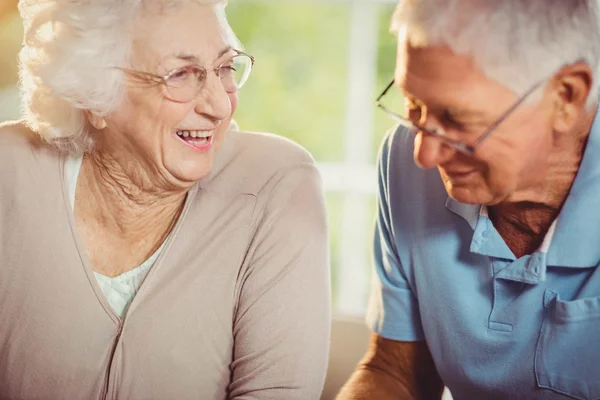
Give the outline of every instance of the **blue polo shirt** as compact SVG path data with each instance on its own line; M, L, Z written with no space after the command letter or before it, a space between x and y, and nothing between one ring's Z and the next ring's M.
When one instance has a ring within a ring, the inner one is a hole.
M386 138L379 156L379 196L374 245L375 274L367 321L373 331L385 338L403 341L426 340L440 375L456 400L491 399L600 399L600 270L597 266L600 262L600 118L596 117L579 171L567 200L556 222L553 234L537 252L516 259L480 206L463 204L449 199L437 170L420 170L413 162L413 136L400 128Z

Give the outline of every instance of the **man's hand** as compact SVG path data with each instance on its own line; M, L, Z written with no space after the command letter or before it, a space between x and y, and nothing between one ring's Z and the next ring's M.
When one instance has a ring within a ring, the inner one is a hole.
M441 399L444 387L425 341L413 342L405 342L386 339L372 333L369 349L352 376L339 393L336 400L393 400L403 399L410 400L437 400Z

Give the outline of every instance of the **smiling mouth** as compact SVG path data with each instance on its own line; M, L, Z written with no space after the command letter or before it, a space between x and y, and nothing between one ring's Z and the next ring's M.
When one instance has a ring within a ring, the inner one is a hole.
M458 180L466 178L472 175L472 174L476 172L476 170L469 170L467 171L455 171L451 172L445 171L445 174L449 179L454 180Z
M176 136L186 144L192 147L197 150L204 150L210 147L213 141L213 137L214 129L210 130L180 130L176 131Z
M191 138L189 139L198 138L206 138L212 136L214 129L209 129L211 130L180 130L176 131L176 134L180 137L184 139Z

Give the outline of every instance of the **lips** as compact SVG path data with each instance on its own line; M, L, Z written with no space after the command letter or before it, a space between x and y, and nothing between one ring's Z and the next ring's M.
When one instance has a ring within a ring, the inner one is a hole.
M195 151L199 151L203 152L208 150L212 147L213 141L214 135L213 137L214 130L177 130L174 136L181 142L191 148Z
M457 180L464 179L470 176L474 173L476 172L475 168L470 170L458 171L449 171L445 170L444 173L449 179L453 180Z
M177 130L176 133L179 137L184 138L189 138L187 137L196 138L206 138L210 136L212 136L212 134L215 128L211 129L185 129Z

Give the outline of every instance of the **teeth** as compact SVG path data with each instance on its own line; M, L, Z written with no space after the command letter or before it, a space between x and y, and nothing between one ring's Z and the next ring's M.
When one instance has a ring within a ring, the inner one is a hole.
M212 135L212 131L196 131L196 137L200 137L205 138L210 137Z
M185 130L181 130L176 132L177 135L181 137L188 138L186 137L199 138L207 138L211 136L213 132L214 131L201 131L193 130L189 131Z

